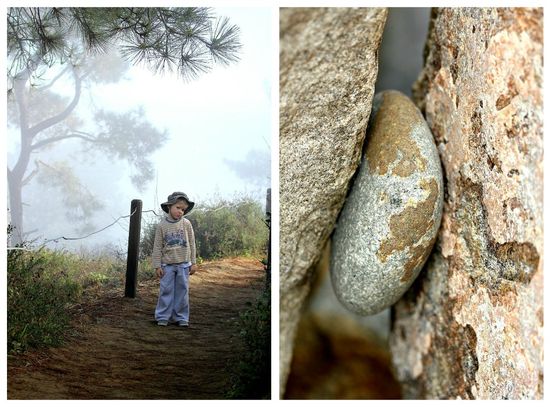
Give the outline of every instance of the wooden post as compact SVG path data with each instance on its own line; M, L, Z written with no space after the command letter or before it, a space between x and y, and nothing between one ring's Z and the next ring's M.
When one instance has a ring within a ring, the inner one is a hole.
M269 232L267 251L267 256L266 277L266 289L270 289L271 285L271 188L267 188L266 205L266 215Z
M131 210L128 246L127 265L125 287L125 297L135 298L137 283L138 260L139 256L140 231L141 225L142 205L142 201L136 199L131 201Z

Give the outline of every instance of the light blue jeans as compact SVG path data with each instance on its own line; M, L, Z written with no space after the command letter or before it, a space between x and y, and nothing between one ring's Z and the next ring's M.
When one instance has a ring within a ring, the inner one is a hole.
M189 322L189 292L188 288L189 274L189 269L190 263L180 263L178 264L162 264L162 268L164 273L160 281L160 288L158 301L155 312L155 319L158 321L172 321L177 322L182 321Z

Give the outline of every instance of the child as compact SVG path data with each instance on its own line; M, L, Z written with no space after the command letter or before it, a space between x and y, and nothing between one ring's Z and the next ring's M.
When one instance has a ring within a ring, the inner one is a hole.
M168 214L157 226L152 255L152 263L160 280L160 289L158 301L155 312L155 318L159 326L167 326L169 321L177 322L178 326L189 327L189 306L188 283L189 275L194 274L193 266L196 262L196 254L194 232L190 221L183 217L194 208L194 202L190 201L186 194L181 192L175 192L168 196L167 202L161 204L162 210Z

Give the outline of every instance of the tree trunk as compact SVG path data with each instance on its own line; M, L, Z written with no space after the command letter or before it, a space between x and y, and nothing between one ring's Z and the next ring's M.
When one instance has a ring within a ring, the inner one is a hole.
M50 144L50 140L56 140L61 138L54 138L43 140L39 143L32 144L36 136L44 130L66 119L76 107L79 101L81 95L82 77L81 78L73 67L72 71L75 82L73 99L61 112L46 119L39 123L32 125L29 121L29 115L26 91L26 87L32 73L31 68L27 68L16 75L13 86L15 102L17 106L19 114L20 142L20 150L18 160L11 170L8 167L8 177L10 221L14 229L10 243L15 245L23 242L25 237L23 217L22 192L24 185L28 180L25 176L29 165L31 153L36 150L38 146Z
M31 73L30 67L22 71L15 77L13 87L13 92L19 115L20 143L20 150L18 160L11 170L7 168L8 176L10 222L13 230L10 244L16 245L24 241L22 194L23 181L28 164L29 164L33 134L29 132L29 120L26 95L26 84L30 77Z
M9 223L14 228L12 232L9 244L12 245L17 245L23 241L23 220L22 216L23 214L22 202L21 179L19 179L8 170L9 205L10 217Z
M425 68L415 87L416 101L423 110L437 143L446 177L445 207L437 244L427 265L413 286L393 309L393 324L390 342L394 367L406 398L463 399L509 399L542 398L543 393L543 109L542 79L543 75L543 9L460 9L434 10L425 55Z
M18 75L14 81L14 95L19 113L20 139L20 150L18 160L11 170L8 168L8 177L10 221L11 226L14 227L10 243L16 245L23 242L24 238L23 217L22 194L23 179L30 159L32 136L28 131L29 127L28 118L27 106L25 94L25 86L29 76L29 71L25 70Z

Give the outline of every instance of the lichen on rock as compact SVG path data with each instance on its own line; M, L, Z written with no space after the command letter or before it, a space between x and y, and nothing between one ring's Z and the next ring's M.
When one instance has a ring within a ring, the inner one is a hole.
M374 314L390 306L398 300L413 282L424 264L431 250L440 224L443 201L443 183L441 165L432 135L421 114L409 98L397 91L385 91L375 97L367 134L364 158L348 195L332 240L331 275L335 292L342 303L351 310L363 315Z

